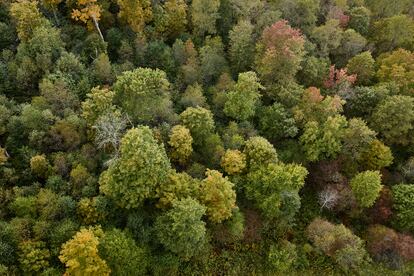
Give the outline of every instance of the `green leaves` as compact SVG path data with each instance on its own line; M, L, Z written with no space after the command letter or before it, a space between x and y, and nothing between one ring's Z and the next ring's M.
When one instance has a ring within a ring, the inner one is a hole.
M379 171L367 171L360 173L353 177L350 183L351 188L354 195L359 205L364 208L371 207L375 202L375 201L379 196L382 188L381 181L381 175Z
M120 153L120 158L113 163L107 170L101 174L100 181L101 191L108 196L113 198L117 204L124 208L135 208L141 205L145 199L152 198L155 196L156 188L162 183L167 180L167 176L171 167L169 160L163 147L158 144L149 128L141 126L130 130L126 133L121 142Z
M205 224L200 218L205 214L206 208L201 205L196 200L189 198L177 201L173 204L173 208L157 218L155 224L156 233L161 243L169 250L175 253L186 260L190 258L194 255L200 252L206 240L206 231Z

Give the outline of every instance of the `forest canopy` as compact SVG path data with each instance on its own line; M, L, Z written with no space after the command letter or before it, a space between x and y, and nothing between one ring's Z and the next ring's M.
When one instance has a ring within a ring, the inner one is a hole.
M398 275L410 275L414 272L414 0L7 0L0 0L0 275Z

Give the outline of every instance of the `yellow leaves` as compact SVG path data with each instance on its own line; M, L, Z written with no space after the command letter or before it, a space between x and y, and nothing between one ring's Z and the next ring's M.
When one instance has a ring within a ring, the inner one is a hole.
M99 237L104 236L101 227L94 228L82 229L74 235L74 237L63 245L59 257L60 261L66 265L66 271L64 275L110 275L111 270L110 269L104 260L102 260L98 254Z
M74 20L79 21L83 21L81 22L86 23L91 19L98 21L100 20L101 12L101 6L97 4L96 5L97 0L77 0L77 4L79 8L77 9L73 9L72 12L71 16Z
M130 26L133 31L138 32L142 31L144 27L146 22L152 21L152 9L150 0L116 0L120 8L120 11L118 15L121 20L125 22Z
M27 41L31 36L35 28L41 25L44 19L42 15L37 7L37 1L24 0L20 0L11 4L10 9L10 14L17 23L17 30L18 36L21 41Z

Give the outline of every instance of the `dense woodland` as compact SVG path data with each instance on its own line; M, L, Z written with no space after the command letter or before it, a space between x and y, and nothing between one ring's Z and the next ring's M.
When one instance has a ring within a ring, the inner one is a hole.
M0 0L0 275L350 275L414 275L414 0L27 0Z

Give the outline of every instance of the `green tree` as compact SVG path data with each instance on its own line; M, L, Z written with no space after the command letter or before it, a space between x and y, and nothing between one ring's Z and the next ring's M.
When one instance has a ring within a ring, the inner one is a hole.
M376 107L370 119L370 126L382 136L386 144L406 145L412 142L412 131L414 127L414 101L413 97L396 95L397 96L389 96Z
M374 23L372 29L372 40L375 42L379 52L385 52L390 51L399 47L411 49L413 48L414 38L414 20L410 17L406 15L396 15L391 17L382 19ZM405 28L401 28L402 25Z
M103 231L99 228L90 228L88 229L82 229L75 234L72 239L63 244L59 257L60 261L65 264L66 268L65 274L70 275L110 275L111 271L107 264L98 254L99 238L103 236Z
M267 218L278 218L291 219L299 209L300 205L300 200L298 193L301 187L303 187L308 171L302 166L294 164L270 163L271 164L263 165L256 170L250 172L247 176L247 180L244 186L246 195L249 199L253 200L256 205L263 213Z
M370 84L372 79L375 74L375 67L374 69L375 62L370 52L366 51L356 55L350 59L349 60L346 66L347 69L349 74L356 74L357 76L357 84L366 85Z
M182 125L189 129L196 145L201 145L209 135L213 132L215 127L214 122L213 115L210 110L200 107L192 108L194 107L190 107L180 114L180 118Z
M292 25L293 26L302 30L307 34L308 34L310 30L314 27L317 21L320 8L320 3L316 0L296 0L292 1L288 0L283 0L285 1L281 1L279 5L283 12L284 18L287 18Z
M34 273L39 273L43 270L49 267L50 252L46 247L46 243L39 241L23 241L19 246L19 260L21 267L24 272L29 274Z
M113 104L113 99L115 94L111 90L104 88L95 87L85 96L87 96L86 100L82 104L82 117L85 119L89 126L94 126L100 116L106 113L115 112L117 108Z
M362 152L359 161L362 166L363 167L369 170L379 170L383 168L387 167L391 165L393 161L393 155L391 149L385 145L379 140L375 139L369 146L366 150Z
M349 12L350 19L348 24L350 28L351 28L358 32L362 35L367 35L369 31L370 21L371 20L370 15L371 14L370 10L363 6L356 6L358 7L353 7Z
M385 82L395 82L400 88L402 92L411 95L414 91L413 80L414 82L414 53L403 49L400 49L395 51L381 55L377 61L379 68L377 72L377 76L380 81Z
M139 68L132 71L128 71L119 76L113 88L115 93L114 100L115 103L120 105L125 112L128 113L135 122L148 123L154 123L161 120L169 120L173 115L170 91L170 84L165 73L159 69Z
M392 187L393 203L394 201L393 207L395 211L394 225L399 229L403 231L409 231L414 234L414 185L410 184L399 184Z
M170 168L170 164L164 148L158 144L149 128L141 126L128 131L122 139L120 150L120 157L109 166L108 170L102 173L99 181L101 190L105 194L114 199L117 204L124 208L135 208L141 205L145 199L155 197L156 189L159 185L166 181Z
M300 68L300 64L304 55L304 39L299 30L291 28L285 20L281 20L266 28L263 32L261 38L256 47L256 56L255 67L262 81L267 84L271 84L275 82L281 83L285 83L293 80L295 75Z
M219 223L231 217L233 209L236 207L236 194L233 188L234 184L232 183L225 177L219 172L215 170L207 170L206 174L206 178L201 182L200 190L200 194L199 198L201 203L206 207L206 213L210 221L214 223Z
M215 82L219 78L221 74L228 71L228 67L227 62L225 56L224 46L222 40L218 35L214 37L207 37L204 46L200 50L200 65L201 75L202 79L205 84L210 84Z
M343 153L350 156L354 160L359 160L362 154L369 150L376 137L376 133L367 126L365 121L359 118L353 118L348 122L348 126L345 132L343 139L344 143L343 144Z
M254 27L249 21L245 20L241 20L233 28L229 33L230 44L229 52L229 56L233 72L237 73L247 71L250 69L253 62L254 56L255 47L253 37L253 33Z
M297 260L297 256L296 245L288 241L284 240L277 245L271 245L268 254L267 258L270 265L274 270L281 273L291 271L293 266Z
M148 262L145 250L136 245L134 240L124 232L118 229L114 229L104 233L103 237L99 239L99 243L98 247L100 256L105 260L114 275L121 275L125 276L130 275L146 275L147 271Z
M196 107L198 106L206 108L208 106L206 97L204 95L202 86L197 83L193 84L195 85L189 85L186 89L184 93L182 95L180 101L179 101L183 108L192 107Z
M304 132L300 138L300 142L302 143L306 156L309 161L316 161L329 158L335 158L337 154L341 151L343 139L345 134L347 123L345 117L341 116L337 116L333 117L329 117L323 124L313 121L308 122L305 126Z
M169 250L186 260L190 258L201 251L206 241L206 231L205 224L201 219L207 209L195 200L190 198L186 198L173 203L173 208L157 218L155 224L155 228L159 241Z
M342 31L339 25L339 20L330 19L324 24L314 28L311 33L310 38L316 43L318 55L322 57L326 57L334 50L339 47L341 42L342 36Z
M276 102L273 105L264 107L258 111L258 128L261 134L265 137L272 140L277 140L290 137L295 137L298 132L297 126L292 114L281 104Z
M156 207L163 208L170 208L175 201L184 199L189 197L193 198L197 198L199 195L200 185L200 181L191 177L191 176L184 172L182 173L178 173L174 171L171 171L168 177L168 179L157 188L157 196L159 200Z
M255 136L248 139L245 144L244 150L243 152L246 156L247 165L249 169L253 169L261 167L271 163L276 163L278 160L277 152L273 146L269 141L264 138L259 136Z
M193 33L199 37L203 37L207 34L216 34L216 22L219 17L219 13L218 13L220 5L220 0L193 0L191 6L191 14Z
M263 88L254 72L246 72L244 73L240 73L237 83L234 85L233 89L229 91L227 95L227 99L224 108L224 113L228 116L236 119L240 121L246 120L254 116L257 107L261 96L259 90L259 89Z
M359 205L364 208L370 207L374 204L376 199L380 196L380 192L383 186L381 184L381 175L379 171L366 171L361 173L360 173L355 176L351 179L350 184L352 191Z

